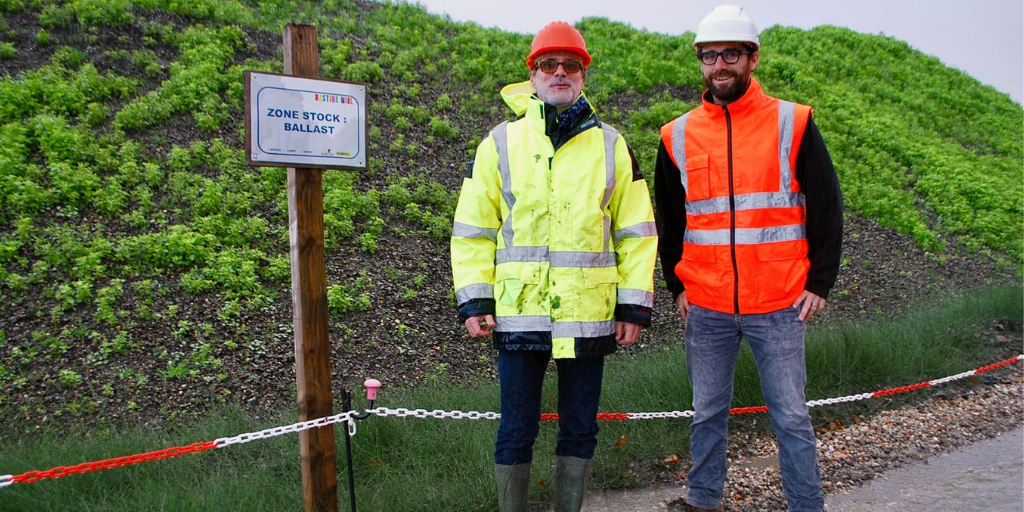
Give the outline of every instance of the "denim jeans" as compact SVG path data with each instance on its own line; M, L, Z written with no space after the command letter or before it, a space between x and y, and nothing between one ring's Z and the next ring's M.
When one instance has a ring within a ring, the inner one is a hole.
M498 371L500 383L500 418L495 447L495 463L503 465L519 464L532 462L534 441L538 437L543 380L551 355L549 351L518 350L514 351L498 351ZM589 459L593 458L599 429L596 418L598 411L603 375L603 357L579 359L555 359L558 375L558 398L559 430L556 442L556 455Z
M688 475L688 503L703 508L716 508L720 502L727 473L726 459L728 422L732 398L735 368L742 338L746 338L757 366L763 395L778 444L784 494L791 512L822 511L824 506L815 438L805 397L806 377L804 338L806 324L798 319L799 310L792 307L766 314L734 315L692 306L688 314L685 335L687 373L693 392L694 419L691 426L691 455L693 464Z

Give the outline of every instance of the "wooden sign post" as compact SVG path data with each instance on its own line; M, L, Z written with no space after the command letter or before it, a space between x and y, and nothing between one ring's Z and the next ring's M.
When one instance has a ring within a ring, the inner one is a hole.
M244 71L246 137L246 164L254 166L287 167L288 213L295 339L295 359L299 421L306 421L332 416L331 367L324 237L323 169L366 169L368 162L366 147L367 131L366 84L319 79L317 32L315 26L288 24L283 32L284 75ZM306 512L337 512L335 437L333 425L303 431L299 433L304 504Z
M299 420L304 421L333 415L331 384L331 353L328 332L327 290L324 245L322 169L288 167L287 171L289 228L295 338L295 358ZM306 512L334 512L338 511L335 442L333 425L303 431L299 433L303 494ZM319 76L317 32L315 26L288 24L284 30L284 73L288 75L315 78Z

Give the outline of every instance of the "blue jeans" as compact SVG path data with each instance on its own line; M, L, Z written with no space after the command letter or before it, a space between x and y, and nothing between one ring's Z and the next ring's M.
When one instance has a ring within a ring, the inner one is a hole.
M742 338L746 338L755 359L762 390L778 445L784 493L791 512L820 511L824 508L815 438L805 397L806 377L804 338L806 324L798 320L799 310L792 307L766 314L734 315L692 306L688 314L685 335L687 373L693 392L694 419L691 426L691 456L693 465L688 474L688 502L697 507L713 509L720 503L727 474L726 457L729 414L732 399L735 368Z
M500 383L500 419L495 447L495 463L503 465L532 463L534 443L539 433L540 409L544 375L551 357L550 351L498 351L498 371ZM603 376L603 357L582 359L555 359L558 375L558 397L559 431L556 442L556 455L589 459L593 458L599 429L596 418L598 410Z

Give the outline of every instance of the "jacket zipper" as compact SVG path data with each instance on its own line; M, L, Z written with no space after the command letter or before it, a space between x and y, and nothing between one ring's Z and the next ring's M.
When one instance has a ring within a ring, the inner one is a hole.
M736 252L736 216L733 168L733 144L731 118L726 105L722 106L724 112L727 124L727 144L729 191L730 219L730 250L734 275L734 310L736 315L740 315L739 288L739 277Z

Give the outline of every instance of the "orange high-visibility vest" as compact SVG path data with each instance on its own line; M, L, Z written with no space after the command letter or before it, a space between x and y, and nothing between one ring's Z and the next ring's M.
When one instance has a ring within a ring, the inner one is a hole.
M807 257L805 200L794 175L798 149L811 114L811 107L780 100L766 95L756 81L751 78L751 85L743 97L725 107L708 102L662 127L662 141L680 171L680 180L685 190L686 222L682 258L674 270L685 286L687 300L692 304L720 312L739 314L767 313L791 306L803 291L810 263Z

